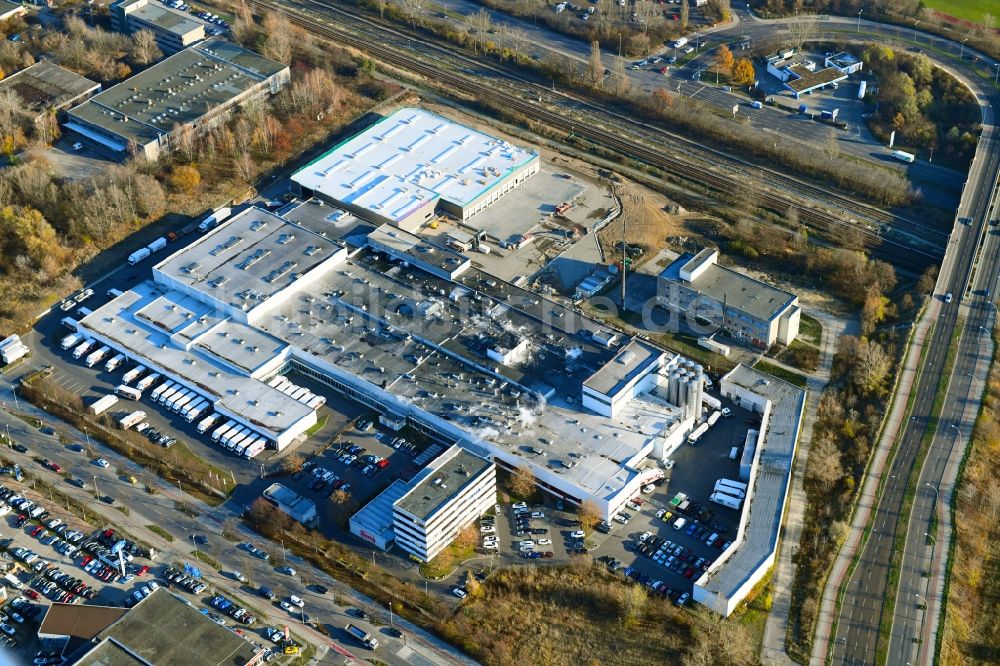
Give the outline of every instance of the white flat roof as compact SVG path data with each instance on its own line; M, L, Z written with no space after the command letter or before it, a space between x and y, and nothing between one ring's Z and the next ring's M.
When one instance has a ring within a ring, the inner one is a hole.
M207 349L214 333L238 327L241 332L247 329L211 316L211 308L175 291L165 291L154 283L144 282L110 301L79 322L79 330L107 341L133 358L147 361L212 401L216 409L238 415L263 433L276 438L315 410L262 382L237 371L203 352L200 342L204 338ZM229 363L251 365L245 359L248 352L241 347L224 355ZM285 345L271 338L271 345L252 354L270 358Z
M332 200L370 210L382 217L398 222L431 199L440 198L463 207L507 177L510 173L538 156L536 152L521 148L422 109L403 108L327 152L292 176L293 181Z
M330 260L338 261L347 255L342 245L260 208L251 207L231 218L190 245L174 253L155 266L155 270L183 285L196 289L244 311L251 309L289 287L299 278Z

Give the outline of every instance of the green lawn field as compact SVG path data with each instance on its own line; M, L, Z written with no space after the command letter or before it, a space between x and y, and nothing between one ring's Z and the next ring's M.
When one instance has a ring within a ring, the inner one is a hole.
M996 19L1000 21L1000 4L995 0L925 0L925 5L930 9L959 18L978 23L982 22L984 14L991 13Z

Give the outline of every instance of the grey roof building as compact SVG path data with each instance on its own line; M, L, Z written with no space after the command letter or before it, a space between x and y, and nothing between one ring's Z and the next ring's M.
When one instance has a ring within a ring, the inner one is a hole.
M290 81L289 67L221 39L211 39L179 52L70 110L64 127L112 156L122 159L139 153L152 161L175 148L178 134L184 129L200 134L223 122L235 107L261 97L276 93Z
M37 117L42 113L50 109L59 111L80 103L99 91L101 87L99 83L86 78L47 60L42 60L5 78L0 81L0 89L12 89L23 103L22 108Z
M734 542L694 584L693 599L725 617L730 615L763 577L775 562L799 433L805 402L805 391L770 375L741 364L721 379L722 396L733 400L736 404L760 414L762 425L758 432L747 482L749 488Z
M210 666L254 666L263 662L267 653L227 628L217 624L189 603L161 588L154 591L131 609L84 605L52 604L39 627L39 636L49 647L56 647L76 666L118 666L155 664L159 666L188 666L195 663Z
M797 337L801 313L797 295L777 288L718 264L718 250L706 248L695 255L684 253L665 268L659 275L657 301L662 307L681 312L727 332L740 341L765 349L776 342L787 345Z
M119 0L110 6L110 11L112 26L116 31L129 35L144 29L149 30L154 34L157 44L165 54L173 54L205 38L205 26L186 13L149 0Z

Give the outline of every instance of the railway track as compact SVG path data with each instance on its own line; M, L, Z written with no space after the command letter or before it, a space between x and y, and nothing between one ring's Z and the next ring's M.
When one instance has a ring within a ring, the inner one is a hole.
M498 107L510 109L536 121L561 129L572 123L572 132L592 143L724 193L732 190L734 179L743 178L750 185L765 179L772 187L757 187L755 193L762 206L780 212L795 209L802 223L819 232L836 238L838 231L860 233L868 250L899 267L917 271L940 260L948 233L796 178L781 172L745 162L649 124L624 117L588 101L552 90L494 65L488 64L353 14L321 0L299 0L295 3L253 0L253 7L284 13L292 23L321 36L365 52L382 61L480 99ZM626 121L631 137L624 137L606 128ZM405 48L435 59L432 64L400 52ZM683 155L668 154L647 144L670 144L672 150ZM539 99L558 104L558 110L549 109ZM571 114L587 112L587 123ZM338 26L327 22L331 14L341 21ZM441 65L445 60L455 65L455 72ZM525 87L535 99L520 97Z

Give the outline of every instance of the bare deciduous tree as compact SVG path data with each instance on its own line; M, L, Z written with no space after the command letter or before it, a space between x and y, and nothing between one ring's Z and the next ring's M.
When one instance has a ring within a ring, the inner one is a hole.
M530 468L526 465L521 465L514 473L511 479L511 491L517 496L523 498L527 497L533 493L536 485L536 479Z
M271 12L266 15L263 22L263 29L266 36L263 51L263 55L283 63L289 63L291 59L292 37L291 25L286 16L276 12Z
M141 65L146 65L162 57L162 52L158 46L153 31L143 29L136 32L132 35L131 55L135 62Z
M596 40L591 41L591 52L588 64L588 68L587 72L589 81L592 85L597 86L601 84L603 80L603 75L604 69L601 57L600 43Z

